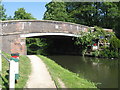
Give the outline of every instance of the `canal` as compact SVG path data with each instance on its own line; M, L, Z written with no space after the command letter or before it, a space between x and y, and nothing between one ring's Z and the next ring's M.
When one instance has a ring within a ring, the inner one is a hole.
M52 55L54 56L49 56L49 58L50 58L63 67L73 72L78 74L79 76L84 78L90 81L97 83L97 87L100 88L118 88L118 60L116 59L108 59L102 58L101 60L101 58L85 57L79 56L63 55Z

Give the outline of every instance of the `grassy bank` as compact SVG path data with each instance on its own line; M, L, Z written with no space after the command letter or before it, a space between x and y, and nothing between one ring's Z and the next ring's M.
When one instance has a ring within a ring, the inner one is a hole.
M27 56L25 56L21 55L20 58L20 62L19 63L20 67L19 71L20 69L19 74L20 72L20 77L17 84L14 86L17 88L24 88L28 79L28 77L31 71L31 65L29 59L28 60ZM8 77L9 73L6 71L9 70L9 64L3 57L2 59L2 88L8 88L9 86L8 87L9 84L8 79L9 75ZM8 54L4 53L5 56L10 59L11 56Z
M64 83L66 88L97 88L94 83L91 82L86 80L87 79L85 79L78 77L78 75L63 68L59 65L53 61L46 57L41 55L38 55L44 62L46 64L49 71L52 77L52 78L55 82L59 89L60 88L62 87L60 83L59 79Z

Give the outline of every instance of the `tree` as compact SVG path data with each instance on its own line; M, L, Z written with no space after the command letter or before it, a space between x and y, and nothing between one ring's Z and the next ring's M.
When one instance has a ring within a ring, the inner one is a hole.
M95 11L96 13L96 8L92 6L93 4L94 3L86 2L69 2L71 3L66 3L67 7L67 11L69 14L71 18L72 16L73 20L72 22L85 25L92 26L93 22L93 18Z
M90 26L97 26L105 28L110 28L115 30L113 31L119 32L119 28L120 12L120 2L73 2L75 3L71 2L73 3L69 2L71 3L66 3L67 7L67 11L69 14L71 18L72 16L73 20L72 22L79 23L77 24L82 24ZM120 39L120 36L119 37Z
M1 4L1 1L0 3L0 20L6 20L7 15L5 13L6 9L4 9L4 5Z
M7 20L13 20L15 19L11 16L7 17Z
M115 22L116 20L116 23L114 29L116 33L116 35L120 40L120 2L118 3L116 3L118 7L119 13L118 17L117 15Z
M18 20L19 19L35 19L31 14L26 12L24 8L20 8L16 11L15 11L14 15L14 19Z
M44 15L44 18L42 18L46 20L50 20L63 21L68 21L68 14L66 10L66 6L64 2L55 2L53 1L51 2L47 4L46 4L45 8L46 6L47 10Z

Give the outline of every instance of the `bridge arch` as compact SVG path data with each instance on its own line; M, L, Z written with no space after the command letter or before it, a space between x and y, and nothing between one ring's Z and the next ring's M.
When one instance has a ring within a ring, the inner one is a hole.
M44 33L40 34L42 33L38 34L37 32L37 35L28 34L26 35L21 35L21 37L25 37L26 39L26 47L27 45L26 49L26 53L29 55L34 54L39 54L52 55L56 55L60 54L62 55L64 54L69 55L67 54L71 55L69 54L73 55L77 55L78 53L79 48L78 47L80 46L76 45L75 44L75 43L77 35L71 34L73 35L69 34L65 34L61 33L62 34L57 33L51 34L53 33L42 34ZM38 46L34 43L39 43L36 41L40 41L39 40L43 42L44 43L43 46L39 46L38 44ZM35 48L34 46L35 44Z
M26 37L26 38L29 37L42 36L63 36L76 37L80 37L80 35L73 34L63 33L29 33L27 34L20 34L20 37L23 37L21 38Z

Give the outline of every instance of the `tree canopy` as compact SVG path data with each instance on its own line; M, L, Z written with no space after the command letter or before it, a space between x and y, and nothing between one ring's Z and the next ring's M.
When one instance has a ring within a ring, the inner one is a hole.
M24 8L20 8L16 11L15 11L14 15L14 19L18 20L19 19L36 19L30 14L32 13L27 13Z
M117 20L120 20L120 2L55 2L53 1L47 4L46 5L47 10L46 11L44 15L44 18L42 19L52 20L63 21L67 21L71 22L85 25L90 26L97 26L105 28L111 28L118 33L120 33L119 26L119 21Z
M3 7L5 6L1 4L1 1L0 3L0 20L6 20L7 15L5 13L6 9Z
M45 8L46 6L47 10L44 15L44 18L42 18L46 20L50 20L63 21L67 21L69 19L67 14L66 7L65 3L63 2L51 2L47 4L46 4Z

